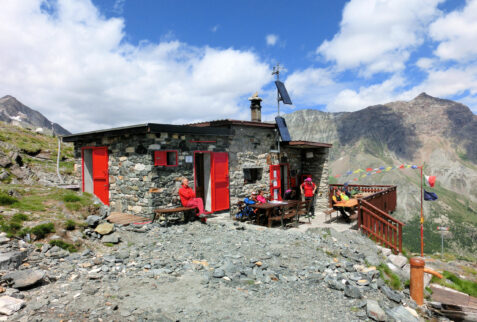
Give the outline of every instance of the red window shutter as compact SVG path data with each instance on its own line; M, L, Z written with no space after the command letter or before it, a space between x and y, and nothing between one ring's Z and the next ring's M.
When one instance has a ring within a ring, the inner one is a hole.
M163 166L167 165L167 152L165 151L154 151L154 165L157 166Z

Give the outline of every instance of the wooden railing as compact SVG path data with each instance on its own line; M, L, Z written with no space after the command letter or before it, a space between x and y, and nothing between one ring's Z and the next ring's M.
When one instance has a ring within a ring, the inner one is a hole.
M373 193L358 199L358 226L361 231L369 237L384 246L390 248L395 252L402 252L402 228L405 224L389 215L396 210L397 196L396 186L384 185L349 185L347 189L351 190L356 187L360 192ZM332 203L331 197L334 189L343 187L343 185L331 184L329 197L330 207Z
M402 252L402 228L404 224L363 199L358 199L358 226L364 234L382 245L391 249L396 253Z

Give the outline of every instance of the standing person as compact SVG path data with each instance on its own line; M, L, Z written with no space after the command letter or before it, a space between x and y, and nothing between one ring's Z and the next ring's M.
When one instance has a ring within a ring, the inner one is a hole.
M195 216L197 216L205 223L206 221L206 216L204 210L203 202L202 198L196 198L195 192L191 189L188 185L189 182L187 178L183 178L185 179L182 179L182 185L180 189L179 190L179 195L181 199L181 202L184 207L191 207L199 209Z
M317 188L317 186L313 183L311 178L309 177L305 179L305 180L300 186L301 194L305 196L305 200L308 201L308 199L311 203L310 209L311 215L313 218L314 216L314 209L315 211L314 204L314 196L316 192Z

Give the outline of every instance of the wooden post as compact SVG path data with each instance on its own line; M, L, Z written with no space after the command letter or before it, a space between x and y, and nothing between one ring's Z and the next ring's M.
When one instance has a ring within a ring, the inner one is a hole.
M421 185L421 211L420 224L421 242L421 257L425 256L424 255L423 253L424 249L424 245L423 226L424 219L423 214L423 166L421 166L420 169L420 173L421 179L420 177Z
M424 292L424 271L425 261L421 258L411 258L410 261L411 268L410 275L410 296L419 306L424 304L424 300L423 296Z

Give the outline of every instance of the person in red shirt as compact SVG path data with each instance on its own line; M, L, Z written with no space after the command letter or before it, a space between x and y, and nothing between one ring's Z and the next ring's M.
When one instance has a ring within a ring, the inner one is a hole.
M305 180L300 186L301 194L305 196L305 200L310 200L311 204L310 208L311 216L314 217L314 196L317 189L317 186L313 183L311 178L309 177L305 179Z
M185 178L182 181L182 185L180 189L179 190L179 194L181 201L182 205L185 207L190 207L197 208L198 210L197 216L205 221L206 216L204 210L203 202L202 198L196 198L195 192L188 186L188 180L189 179Z

